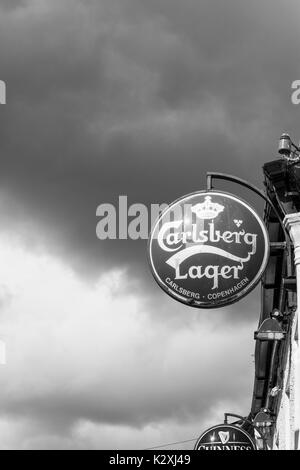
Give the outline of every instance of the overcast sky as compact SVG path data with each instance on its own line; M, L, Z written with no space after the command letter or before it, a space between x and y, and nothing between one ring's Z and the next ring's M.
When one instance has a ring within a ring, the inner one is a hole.
M262 186L262 164L276 158L277 141L283 131L288 131L298 140L300 108L291 103L291 83L300 78L300 1L296 0L54 0L0 0L0 79L7 83L7 105L0 108L0 338L6 342L7 366L0 366L0 449L62 448L69 449L118 448L145 448L169 442L196 438L205 428L222 421L224 411L246 414L250 411L253 380L253 333L259 316L259 290L233 306L210 311L187 308L165 295L153 281L146 259L146 241L99 241L96 236L96 207L102 203L117 203L119 195L128 195L128 203L167 203L187 193L204 188L206 171L225 171Z

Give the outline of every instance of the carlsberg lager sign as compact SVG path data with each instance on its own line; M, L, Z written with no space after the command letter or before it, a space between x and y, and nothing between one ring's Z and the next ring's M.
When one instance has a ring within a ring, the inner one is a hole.
M148 249L150 265L155 279L164 290L175 299L193 307L208 308L216 308L235 302L250 292L260 280L268 261L269 251L269 242L267 230L262 220L251 206L240 198L228 193L213 190L204 192L198 192L182 197L170 205L159 218L154 225L149 241Z

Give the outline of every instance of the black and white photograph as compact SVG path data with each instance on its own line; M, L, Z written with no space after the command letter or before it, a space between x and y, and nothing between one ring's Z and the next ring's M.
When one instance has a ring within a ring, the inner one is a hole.
M105 462L112 468L122 465L140 468L161 465L183 468L202 461L198 451L247 451L300 450L300 350L297 306L300 300L300 0L0 0L0 450L105 451Z

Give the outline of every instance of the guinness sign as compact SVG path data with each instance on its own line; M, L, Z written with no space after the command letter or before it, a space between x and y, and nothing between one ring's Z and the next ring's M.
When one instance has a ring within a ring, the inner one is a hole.
M227 305L237 301L249 293L258 283L267 265L269 253L269 242L267 230L263 222L254 209L247 203L241 199L231 194L215 190L192 193L179 199L170 205L157 220L150 236L148 248L150 265L155 279L163 290L175 299L193 307L206 308L215 308Z
M223 451L229 450L248 451L257 450L255 443L251 436L245 431L243 429L233 425L219 425L211 428L206 431L201 435L196 444L194 450L219 450Z

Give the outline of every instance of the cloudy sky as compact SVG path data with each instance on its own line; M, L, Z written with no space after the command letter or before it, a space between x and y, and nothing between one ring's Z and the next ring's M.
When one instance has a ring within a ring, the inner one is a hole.
M0 79L7 83L7 105L0 107L0 338L6 343L7 364L0 367L0 449L59 449L143 448L197 437L207 427L221 421L226 410L246 415L250 409L253 379L253 334L259 315L259 290L233 306L209 311L187 308L165 295L153 281L146 260L146 241L99 241L96 236L96 207L102 203L117 203L119 195L128 195L128 203L168 203L182 195L205 187L205 171L225 171L262 186L262 164L276 158L277 140L285 129L298 140L300 108L291 103L291 83L300 78L300 9L299 0L29 0L0 0ZM192 442L177 447L192 448Z

